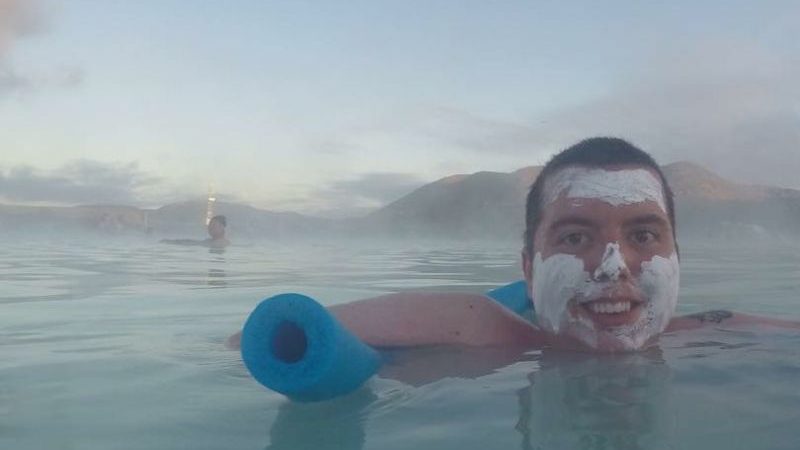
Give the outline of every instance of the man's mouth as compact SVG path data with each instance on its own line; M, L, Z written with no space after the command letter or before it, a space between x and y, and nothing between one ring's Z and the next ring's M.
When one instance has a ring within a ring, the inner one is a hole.
M602 298L587 302L581 303L578 307L581 313L591 319L593 323L605 328L610 327L616 327L635 323L641 313L643 302L636 299L626 298Z

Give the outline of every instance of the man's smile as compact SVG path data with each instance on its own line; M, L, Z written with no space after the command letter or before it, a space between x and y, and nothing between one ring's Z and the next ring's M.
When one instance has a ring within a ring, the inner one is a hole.
M639 318L642 310L643 302L637 299L629 297L602 297L594 300L574 305L570 308L572 313L589 319L593 323L601 328L609 328L634 324Z

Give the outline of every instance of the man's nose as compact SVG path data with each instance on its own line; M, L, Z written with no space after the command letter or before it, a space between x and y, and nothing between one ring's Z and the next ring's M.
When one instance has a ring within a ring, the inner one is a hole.
M631 274L621 249L619 243L613 242L606 245L598 266L593 273L593 279L596 281L616 281L620 279L626 279L630 278Z

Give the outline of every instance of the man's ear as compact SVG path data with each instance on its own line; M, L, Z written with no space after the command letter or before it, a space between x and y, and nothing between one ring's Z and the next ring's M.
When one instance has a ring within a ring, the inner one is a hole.
M532 279L532 260L527 249L523 248L521 252L521 259L523 274L526 281L530 286Z
M527 248L523 248L521 252L522 268L526 284L526 292L529 300L533 298L532 291L532 284L533 268L532 259Z

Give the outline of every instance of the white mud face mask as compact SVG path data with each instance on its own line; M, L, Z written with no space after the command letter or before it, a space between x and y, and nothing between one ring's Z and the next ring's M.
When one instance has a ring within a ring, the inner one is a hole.
M632 323L611 327L601 327L579 311L582 304L591 303L613 288L620 273L627 269L618 243L611 242L606 244L602 260L592 274L587 271L583 260L571 254L554 254L544 259L537 251L533 261L533 280L531 292L539 325L552 334L571 337L594 349L609 351L630 351L642 349L651 338L664 331L675 311L679 287L679 262L675 252L667 257L655 256L641 264L638 277L631 281L644 302L638 318ZM598 199L613 206L654 201L665 211L661 182L645 169L609 171L601 169L567 168L555 174L548 182L545 199L549 204L563 194L570 198ZM631 307L629 302L612 303L605 304L595 303L591 305L597 313L622 313Z
M600 200L613 206L640 203L647 201L655 201L665 213L666 209L661 183L652 173L644 169L615 170L591 169L576 167L567 167L554 174L547 184L545 201L548 205L553 202L563 193L568 198L586 198Z
M677 303L679 284L679 267L677 255L673 253L669 258L655 256L650 261L642 263L641 274L634 282L645 302L638 318L634 323L615 327L601 328L573 308L597 299L614 283L613 277L608 281L599 281L584 269L584 262L574 255L556 254L544 259L537 253L533 262L534 278L532 292L538 322L541 327L556 335L567 335L575 338L591 348L613 351L629 351L641 349L654 336L664 331L674 313Z

